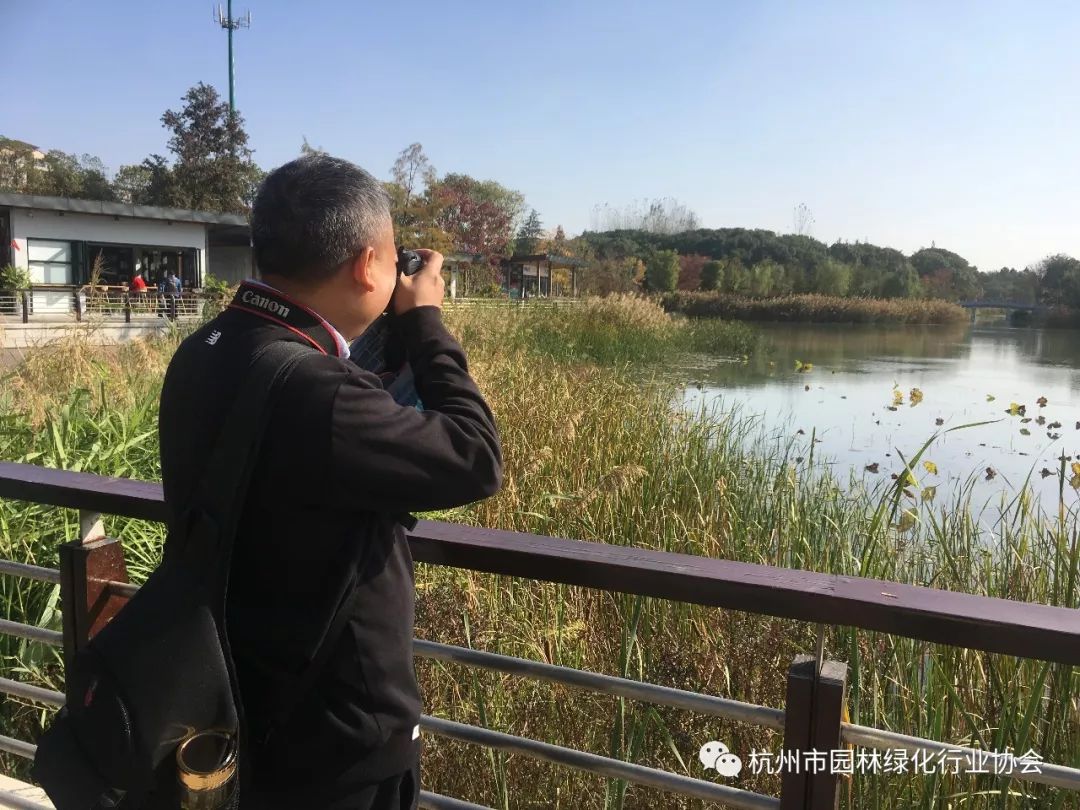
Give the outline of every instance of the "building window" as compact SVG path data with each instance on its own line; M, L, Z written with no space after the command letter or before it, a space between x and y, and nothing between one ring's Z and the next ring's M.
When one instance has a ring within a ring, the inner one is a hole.
M27 245L29 271L32 283L38 285L70 285L74 283L72 267L72 247L70 242L29 239Z

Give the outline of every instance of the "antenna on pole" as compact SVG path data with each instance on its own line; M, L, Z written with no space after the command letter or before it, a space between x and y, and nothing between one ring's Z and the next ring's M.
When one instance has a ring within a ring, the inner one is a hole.
M228 33L228 63L229 85L229 97L230 113L235 115L234 68L233 45L233 31L242 28L249 28L251 24L251 14L249 10L243 17L232 17L232 0L227 0L227 8L223 9L219 4L214 18L221 28L226 29Z

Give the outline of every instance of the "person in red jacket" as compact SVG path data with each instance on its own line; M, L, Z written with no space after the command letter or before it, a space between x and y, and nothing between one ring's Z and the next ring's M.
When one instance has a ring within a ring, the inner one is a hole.
M144 293L148 288L145 281L140 273L136 273L133 277L128 289L132 292Z

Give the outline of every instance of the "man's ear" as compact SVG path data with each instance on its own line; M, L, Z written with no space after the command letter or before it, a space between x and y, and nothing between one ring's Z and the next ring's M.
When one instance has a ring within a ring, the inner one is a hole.
M364 292L372 292L377 288L374 272L374 264L375 252L373 248L368 246L354 259L350 269L353 278L360 286Z

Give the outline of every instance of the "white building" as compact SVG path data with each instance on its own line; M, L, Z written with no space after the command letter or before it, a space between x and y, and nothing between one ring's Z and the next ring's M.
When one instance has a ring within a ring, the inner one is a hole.
M110 202L0 193L0 267L11 264L28 270L33 285L81 285L89 281L95 261L101 261L100 284L125 285L139 272L151 287L173 272L180 278L184 289L200 288L207 274L233 283L254 275L248 223L244 216Z

